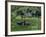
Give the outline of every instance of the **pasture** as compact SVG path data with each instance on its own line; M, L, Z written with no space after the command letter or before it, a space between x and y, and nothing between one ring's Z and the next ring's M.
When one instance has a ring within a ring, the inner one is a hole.
M40 30L41 28L41 18L40 17L36 17L24 18L23 19L23 20L22 20L21 20L22 18L19 16L15 18L14 18L12 22L11 23L11 31L23 31L34 30ZM23 21L24 20L26 21L32 22L31 23L31 24L27 26L18 26L16 25L16 21Z
M13 5L11 6L11 30L13 33L14 31L28 31L29 29L30 31L33 30L34 31L34 30L41 30L41 7L40 6L38 7L38 6L17 6L17 5ZM19 24L19 25L17 23L18 20L19 22L22 21L23 22L22 25ZM27 24L24 23L28 22ZM30 24L28 24L29 22ZM23 21L24 21L24 22ZM27 24L28 24L28 25Z

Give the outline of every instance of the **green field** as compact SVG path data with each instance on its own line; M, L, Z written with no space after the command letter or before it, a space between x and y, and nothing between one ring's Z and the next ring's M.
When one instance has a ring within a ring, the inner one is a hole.
M32 24L28 26L18 26L16 25L16 21L19 21L17 20L21 21L21 17L17 17L13 19L11 23L11 31L23 31L28 30L26 31L31 30L40 30L41 28L41 21L40 17L37 17L25 18L25 20L31 22ZM18 18L19 18L19 19L18 20ZM24 18L23 17L23 19L24 19Z
M39 6L23 6L15 5L11 5L11 31L14 31L12 32L17 31L26 31L31 30L29 31L34 30L32 31L37 30L41 30L41 7ZM21 22L19 21L24 21L25 19L25 21L30 23L30 25L17 25L16 23L17 21Z

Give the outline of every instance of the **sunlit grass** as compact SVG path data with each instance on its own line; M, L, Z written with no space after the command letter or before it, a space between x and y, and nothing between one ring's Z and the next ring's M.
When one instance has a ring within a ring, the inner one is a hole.
M35 17L27 18L23 18L23 20L22 19L21 17L18 18L14 19L16 18L12 19L11 24L11 31L20 31L31 30L40 30L41 28L41 19L39 17ZM32 22L30 23L33 23L28 26L18 26L16 25L16 21L20 20L19 21L24 21L24 20L27 21ZM13 20L14 20L14 21L13 22Z

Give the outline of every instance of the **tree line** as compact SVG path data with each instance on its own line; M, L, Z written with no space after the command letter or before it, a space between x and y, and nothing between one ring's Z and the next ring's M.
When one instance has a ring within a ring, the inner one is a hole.
M11 12L15 14L16 16L20 16L19 15L23 17L23 16L30 16L35 17L33 16L38 17L42 16L41 15L41 7L35 6L18 6L12 5L11 8ZM26 14L27 14L28 15L26 15Z

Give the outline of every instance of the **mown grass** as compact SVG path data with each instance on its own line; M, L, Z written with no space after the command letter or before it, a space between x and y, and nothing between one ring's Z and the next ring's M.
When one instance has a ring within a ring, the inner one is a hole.
M24 21L20 18L22 17L17 17L13 19L11 19L11 31L23 31L34 30L40 30L41 28L41 18L40 17L36 17L24 18L26 19L22 18L25 20L30 22L32 23L28 26L18 26L16 25L16 21Z

